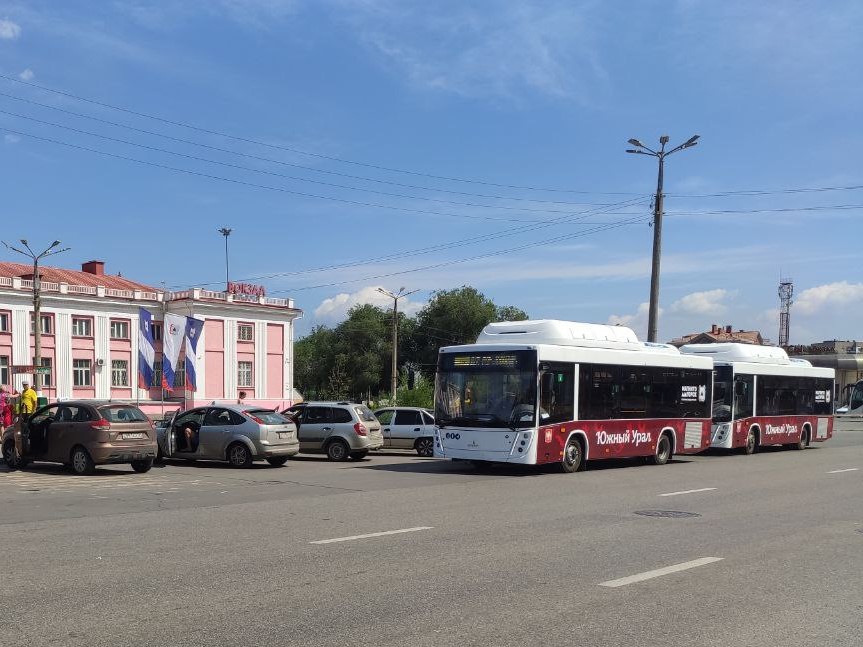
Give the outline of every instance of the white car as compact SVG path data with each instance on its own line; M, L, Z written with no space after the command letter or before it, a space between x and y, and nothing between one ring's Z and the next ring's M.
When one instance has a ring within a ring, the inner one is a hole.
M413 449L422 457L433 457L435 421L432 414L427 410L416 407L388 407L379 409L374 412L381 424L384 438L384 449Z

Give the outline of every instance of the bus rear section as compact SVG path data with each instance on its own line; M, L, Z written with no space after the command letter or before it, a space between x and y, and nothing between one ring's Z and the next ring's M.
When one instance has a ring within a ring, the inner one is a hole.
M834 369L813 367L808 361L788 357L782 348L732 343L686 345L680 348L683 354L709 356L715 361L712 419L711 447L726 449L738 449L748 454L754 453L760 446L781 445L791 448L803 449L813 442L823 442L832 437L834 419L833 415Z
M437 429L434 454L440 458L530 464L559 463L565 472L582 470L587 459L646 457L661 465L674 455L701 452L709 446L711 425L710 413L712 364L709 359L683 356L672 346L640 343L631 330L621 327L554 321L530 321L489 324L474 345L442 348L439 357L435 398ZM519 345L521 339L532 343Z

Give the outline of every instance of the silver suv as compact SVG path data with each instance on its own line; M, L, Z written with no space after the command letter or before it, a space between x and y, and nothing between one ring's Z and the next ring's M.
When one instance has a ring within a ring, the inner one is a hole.
M370 450L380 449L384 443L380 423L368 407L364 405L345 402L309 402L296 405L282 412L290 415L297 424L301 453L325 453L331 461L344 461L350 458L358 460L366 456Z

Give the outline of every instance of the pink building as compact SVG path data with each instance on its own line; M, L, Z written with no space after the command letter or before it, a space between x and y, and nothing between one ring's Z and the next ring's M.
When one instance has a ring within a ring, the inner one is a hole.
M42 395L53 399L89 398L139 401L142 409L151 414L214 400L258 404L273 408L289 406L293 401L293 355L294 321L303 315L290 299L275 299L256 294L217 292L197 288L180 292L167 292L117 276L105 274L103 261L88 261L80 271L40 266L41 294L42 365L50 367L50 374L43 377ZM13 385L18 391L26 378L33 384L33 374L19 373L15 368L34 364L32 265L0 261L0 384ZM166 311L204 320L203 333L197 348L198 383L194 391L186 387L181 352L174 391L163 393L161 385L161 322ZM152 314L156 344L156 374L150 389L139 388L138 371L139 308L143 307Z

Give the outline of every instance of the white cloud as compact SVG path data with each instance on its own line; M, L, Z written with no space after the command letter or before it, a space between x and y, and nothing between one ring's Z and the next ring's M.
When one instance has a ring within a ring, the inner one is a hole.
M703 315L720 315L726 313L728 309L726 305L723 301L736 295L736 291L731 291L723 289L715 289L713 290L697 292L688 294L674 302L671 307L671 311L684 314Z
M9 144L16 144L20 142L21 138L17 135L7 133L4 136L4 141Z
M850 283L846 281L841 281L814 287L803 290L795 300L792 310L792 316L796 312L806 315L823 314L827 311L841 309L852 305L857 306L863 302L863 283Z
M35 76L34 72L28 67L19 74L19 78L25 81L31 81Z
M607 323L610 325L619 325L628 327L632 329L640 339L646 339L647 326L649 311L649 302L643 302L637 307L636 312L632 314L618 315L613 314L609 316ZM659 313L661 317L664 309L660 308Z
M20 25L8 19L0 19L0 39L9 40L17 39L22 31Z
M386 309L392 309L392 299L377 291L378 286L368 286L352 293L340 293L333 297L324 299L314 312L315 316L320 322L335 323L345 319L349 310L356 305L369 304ZM411 316L416 314L423 306L424 302L412 301L407 297L399 300L399 311Z
M525 88L556 96L573 96L586 101L607 78L599 63L594 38L597 32L587 24L588 5L554 0L538 6L522 3L494 3L490 6L476 3L457 3L443 10L436 3L353 0L340 0L345 15L359 38L418 86L469 96L513 96Z

